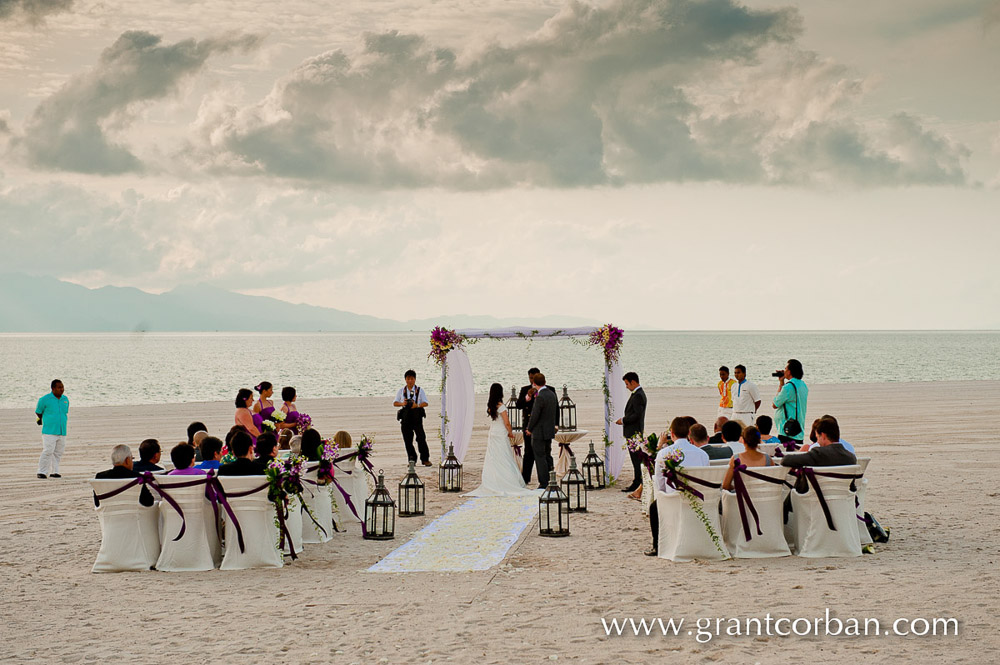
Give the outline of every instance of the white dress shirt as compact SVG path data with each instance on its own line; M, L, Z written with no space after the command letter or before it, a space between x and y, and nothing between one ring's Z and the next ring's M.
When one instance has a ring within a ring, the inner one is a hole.
M681 465L688 467L710 466L708 454L699 447L693 445L686 439L681 438L670 445L660 450L657 454L654 465L654 480L655 486L660 492L671 493L677 491L667 485L663 472L665 467L664 460L669 453L674 450L680 450L684 455Z
M426 394L422 387L416 386L412 389L405 386L397 392L395 402L405 402L408 398L413 399L415 404L419 404L428 402Z

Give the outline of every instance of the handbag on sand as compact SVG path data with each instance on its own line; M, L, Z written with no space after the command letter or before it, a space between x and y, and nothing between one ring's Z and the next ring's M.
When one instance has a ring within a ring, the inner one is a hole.
M886 543L889 539L889 528L883 528L877 520L869 513L865 511L864 520L872 540L876 543Z

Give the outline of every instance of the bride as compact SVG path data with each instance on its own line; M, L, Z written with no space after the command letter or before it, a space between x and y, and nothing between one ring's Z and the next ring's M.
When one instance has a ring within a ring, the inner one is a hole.
M465 495L473 497L518 496L538 495L537 490L527 488L516 463L512 447L514 437L506 407L503 402L503 387L498 383L493 383L490 389L487 412L491 419L480 487Z

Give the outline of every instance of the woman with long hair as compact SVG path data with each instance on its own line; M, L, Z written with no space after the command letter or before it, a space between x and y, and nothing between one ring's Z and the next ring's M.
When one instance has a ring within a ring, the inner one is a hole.
M504 394L502 385L494 382L490 388L486 410L490 420L481 484L478 488L465 496L475 497L516 496L538 495L538 490L528 489L515 460L513 449L514 435L504 403Z
M252 414L250 408L253 403L253 392L248 389L244 388L239 390L235 400L236 411L235 414L235 424L243 427L251 436L255 443L257 437L261 434L260 430L254 421L254 414Z

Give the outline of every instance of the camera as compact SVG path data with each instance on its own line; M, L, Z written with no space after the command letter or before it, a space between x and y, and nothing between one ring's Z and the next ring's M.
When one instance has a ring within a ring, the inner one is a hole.
M779 370L772 373L771 376L776 378L780 378L784 376L784 370Z

